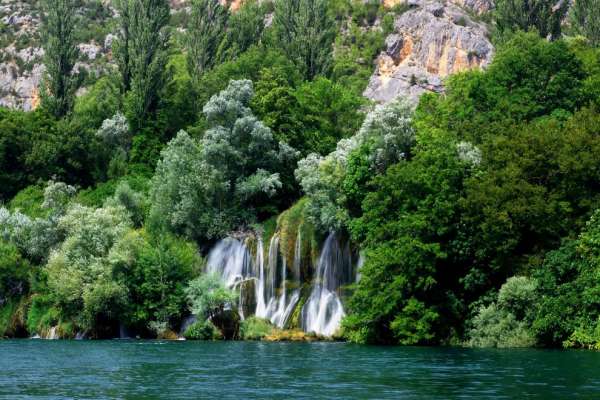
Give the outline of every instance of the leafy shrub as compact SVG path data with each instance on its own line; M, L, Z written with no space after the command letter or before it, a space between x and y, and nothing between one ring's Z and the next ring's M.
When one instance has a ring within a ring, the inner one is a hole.
M240 340L260 340L267 336L271 333L273 329L273 325L269 321L256 317L251 317L244 320L240 325Z
M210 274L205 274L190 282L188 288L185 290L192 314L210 319L221 313L225 310L226 306L230 306L234 304L238 297L236 292L226 287L218 275Z
M208 320L203 321L198 321L189 326L184 333L184 337L188 340L218 340L222 338L222 333Z
M537 281L527 277L511 277L500 289L496 302L486 307L482 307L472 321L473 327L469 333L470 338L469 345L477 347L530 347L536 344L535 332L531 329L532 320L535 314L537 301Z

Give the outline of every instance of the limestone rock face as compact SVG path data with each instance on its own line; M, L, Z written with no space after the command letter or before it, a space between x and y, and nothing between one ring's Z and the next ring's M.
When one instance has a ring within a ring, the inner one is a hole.
M473 21L463 9L452 3L444 3L426 0L412 0L413 7L396 18L394 25L394 32L386 38L386 50L381 53L376 62L376 70L363 94L368 98L381 103L389 102L399 96L407 97L412 101L416 102L420 95L426 91L439 92L443 91L443 79L449 75L469 69L485 67L490 63L494 52L493 47L487 37L487 29L483 24ZM454 0L474 3L481 0Z

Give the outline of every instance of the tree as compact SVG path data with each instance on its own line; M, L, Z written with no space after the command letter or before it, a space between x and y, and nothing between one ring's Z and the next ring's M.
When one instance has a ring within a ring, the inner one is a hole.
M537 286L537 280L521 276L508 279L499 290L496 302L486 307L482 307L472 321L473 327L469 333L469 345L477 347L530 347L536 344L535 336L531 328L532 320L534 316L538 299Z
M188 66L191 77L197 82L203 74L215 64L217 60L217 54L225 36L229 14L228 8L222 5L219 0L193 0L191 6L191 16L186 35L185 40L187 50Z
M570 1L565 1L555 2L547 0L501 0L496 3L496 9L495 14L497 26L501 32L522 30L525 31L535 30L544 38L559 39L561 32L561 25L569 9Z
M276 0L275 5L275 11L273 23L276 43L290 59L294 60L307 80L311 80L318 75L327 75L331 67L333 48L333 41L335 37L335 22L330 16L328 9L328 2L324 0Z
M578 0L574 2L569 14L575 31L586 37L593 46L600 46L600 0Z
M112 247L107 258L115 280L128 289L128 303L123 312L123 322L143 334L151 330L159 334L165 330L179 325L187 310L187 301L184 290L188 282L198 274L201 260L196 245L167 234L152 235L144 230L129 231Z
M407 158L415 141L415 133L412 121L412 106L400 99L387 105L378 106L368 114L359 131L351 138L339 140L335 151L324 157L314 153L299 162L295 175L308 199L308 215L324 230L339 230L349 222L351 208L359 208L366 190L365 185L374 175L385 172L387 167Z
M76 89L79 84L79 78L74 73L74 66L78 56L78 50L74 35L76 12L75 2L71 0L45 0L42 34L44 41L44 64L46 69L42 86L42 98L44 106L56 117L63 117L72 109Z
M219 47L217 59L221 62L234 59L246 51L252 46L257 44L261 41L265 27L265 22L267 14L267 3L256 0L246 0L236 12L232 13L228 20L228 25L226 34Z
M223 312L226 306L234 304L238 296L234 291L226 287L219 276L211 274L205 274L191 281L185 291L190 307L190 311L198 317L210 320L217 315Z
M30 270L30 266L27 260L23 258L19 251L15 245L7 242L0 238L0 308L8 301L13 298L26 294L28 290L28 281Z
M99 328L103 331L112 329L118 321L119 310L123 309L127 289L114 280L107 257L114 244L127 232L131 225L126 210L121 207L111 207L92 209L74 203L58 221L59 228L66 233L66 238L56 251L52 252L44 269L48 278L48 287L53 304L57 307L64 318L77 320L83 330Z
M598 274L600 270L600 211L596 211L587 223L579 236L575 239L565 240L560 248L551 252L546 256L543 266L536 271L536 276L540 283L539 288L540 299L539 308L533 326L535 332L541 344L548 346L582 347L597 346L600 341L600 333L597 329L600 319L600 284L598 280Z
M166 68L168 57L168 47L169 37L168 24L170 16L170 8L167 0L128 0L127 4L120 7L126 11L127 19L122 22L127 27L121 29L118 48L119 62L124 88L129 80L130 89L125 100L127 113L132 129L137 130L147 125L147 117L158 108L161 92L167 79Z
M182 131L164 149L154 177L151 192L151 220L174 231L196 239L215 238L235 228L245 226L255 220L257 211L269 205L270 200L282 187L280 174L292 169L297 156L296 152L286 144L276 141L270 129L252 115L249 104L254 94L252 81L231 81L227 89L212 97L203 109L209 128L198 142Z
M130 90L131 82L130 47L131 34L130 29L131 19L132 15L131 14L133 2L130 0L115 0L115 8L117 9L119 17L118 18L119 28L118 37L113 43L113 54L119 70L121 83L120 85L121 93L124 94Z
M420 132L413 159L402 161L388 168L384 175L374 177L372 191L366 195L362 204L362 216L351 220L350 227L353 237L365 251L365 263L361 268L361 278L348 305L350 315L342 322L349 340L363 342L413 344L435 343L449 336L462 311L452 292L458 281L461 271L460 263L455 261L458 243L454 241L460 226L460 211L458 202L463 192L462 183L475 167L459 158L455 139L450 135L438 131Z

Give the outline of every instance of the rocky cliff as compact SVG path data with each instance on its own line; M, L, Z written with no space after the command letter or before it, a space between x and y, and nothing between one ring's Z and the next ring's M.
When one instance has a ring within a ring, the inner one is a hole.
M425 0L409 0L409 9L395 18L394 25L394 32L387 37L385 50L381 53L376 61L376 69L363 95L377 102L386 103L399 96L404 96L414 101L425 91L443 92L443 80L449 75L465 70L484 67L490 63L494 50L489 40L486 26L470 15L483 13L491 8L491 2L484 0L456 0L444 2ZM393 0L383 0L393 6L400 2Z

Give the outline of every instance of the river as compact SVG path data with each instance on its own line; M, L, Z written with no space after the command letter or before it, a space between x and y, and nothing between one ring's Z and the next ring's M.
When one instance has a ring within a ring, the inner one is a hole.
M600 352L545 350L512 350L362 346L345 343L192 342L134 341L74 341L9 340L0 342L0 399L7 399L225 399L549 399L600 398Z

